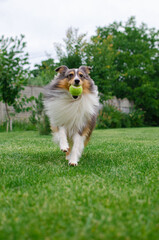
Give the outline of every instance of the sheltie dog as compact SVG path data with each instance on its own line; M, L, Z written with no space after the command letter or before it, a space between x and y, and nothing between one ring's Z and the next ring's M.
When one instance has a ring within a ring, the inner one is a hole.
M71 166L77 166L80 158L82 154L84 147L88 142L92 132L95 126L97 116L99 108L99 99L97 87L94 82L89 75L91 68L92 67L82 66L78 69L70 69L66 66L61 66L54 70L58 73L54 80L48 85L45 88L44 104L46 113L50 119L51 129L53 133L55 141L59 143L61 151L66 152L66 158ZM78 86L82 86L83 90L82 94L79 96L72 96L69 90L70 85Z

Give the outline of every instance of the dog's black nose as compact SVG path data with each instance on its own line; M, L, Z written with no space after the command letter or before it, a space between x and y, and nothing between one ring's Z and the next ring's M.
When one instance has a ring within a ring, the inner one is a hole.
M80 80L79 79L75 79L75 84L79 84Z

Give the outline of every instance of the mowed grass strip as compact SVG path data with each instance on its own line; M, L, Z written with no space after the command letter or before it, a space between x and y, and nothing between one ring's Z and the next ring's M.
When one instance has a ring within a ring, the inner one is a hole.
M138 128L134 129L128 129L98 130L94 131L91 141L84 151L78 167L70 167L65 159L64 155L52 141L52 136L41 136L36 132L22 132L0 133L0 239L10 240L29 239L61 240L70 239L78 240L93 239L113 240L118 239L134 240L141 239L154 240L159 240L159 128Z

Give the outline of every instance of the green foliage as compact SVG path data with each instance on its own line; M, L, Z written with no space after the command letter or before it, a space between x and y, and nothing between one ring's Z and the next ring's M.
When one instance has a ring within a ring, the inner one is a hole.
M121 128L122 126L122 116L125 115L120 112L114 107L106 104L100 112L97 120L97 124L96 127L100 129L111 128Z
M104 101L108 99L112 96L116 96L118 98L127 98L135 103L135 108L144 112L144 120L146 125L152 125L156 126L159 125L159 31L152 28L148 28L146 24L142 24L137 27L135 17L130 17L126 23L118 22L114 22L114 23L104 27L98 27L94 36L88 41L85 40L86 34L78 34L78 29L69 28L66 34L66 38L64 40L64 45L56 44L55 47L58 58L58 63L54 65L66 65L70 68L74 67L77 68L81 65L88 65L92 67L91 76L97 85L101 96L101 101ZM51 79L47 75L47 68L40 73L39 72L40 67L33 71L34 77L33 81L40 85L48 83ZM43 70L43 62L41 66Z
M36 130L36 129L35 125L30 122L23 120L17 121L19 120L14 120L13 123L13 131L25 131ZM0 125L0 132L2 132L6 131L7 122L5 121L6 122L1 122Z
M35 99L35 104L34 104L31 116L29 118L30 121L34 126L35 124L38 130L41 135L46 135L50 134L51 130L50 129L50 124L48 116L45 114L44 109L43 99L43 95L41 92L38 97L38 98Z
M66 57L61 58L59 65L64 65L69 67L67 68L77 68L82 65L82 61L80 56L77 54L72 54L74 55L69 55Z
M145 124L145 112L140 109L135 110L135 108L130 114L129 112L129 116L131 128L132 127L143 127Z
M133 110L131 113L127 114L120 111L116 108L110 105L106 104L105 104L102 110L100 110L97 120L96 128L99 129L113 128L117 128L136 127L140 127L144 126L144 112L140 110Z
M114 68L113 63L115 56L115 52L113 48L112 39L112 37L113 36L109 35L105 38L101 38L97 33L97 35L92 37L90 42L86 47L85 52L86 50L86 62L88 66L93 66L93 68L91 72L91 76L92 78L98 86L99 92L102 93L101 98L103 100L107 100L111 95L111 82L114 76Z
M36 64L34 69L31 72L31 76L29 80L28 81L28 85L41 86L43 86L47 84L53 79L55 75L55 71L54 71L56 67L56 64L55 64L53 59L51 58L50 58L46 60L41 62L41 64Z
M51 132L50 126L50 122L48 117L45 113L42 117L42 118L39 122L38 120L37 127L40 135L49 135Z
M14 38L7 38L5 39L3 35L0 39L0 100L9 105L11 105L15 104L15 100L20 97L20 92L23 88L23 84L27 82L28 76L28 68L26 68L26 65L28 65L28 54L23 52L26 45L26 42L24 42L24 37L22 34L21 36L18 40L18 37Z
M114 97L121 98L127 98L134 101L136 108L141 108L145 113L145 118L146 124L153 125L159 125L159 119L159 71L159 32L154 29L149 29L144 23L139 27L136 26L136 22L134 17L132 17L124 24L115 22L107 27L99 27L95 36L92 37L91 42L88 47L87 62L89 64L93 63L94 69L92 75L99 87L100 92L104 94L105 98L108 96L110 91Z
M64 41L64 47L60 44L55 44L56 53L58 57L59 61L59 65L65 65L69 67L67 68L77 68L83 64L84 60L85 54L84 50L86 45L86 41L85 38L86 34L78 34L78 29L69 28L66 33L66 38L62 41Z
M32 96L28 98L26 95L22 95L24 96L19 99L16 99L16 101L13 105L14 109L16 113L25 112L30 112L28 111L32 110L32 106L29 106L29 104L33 102L35 99L35 98L36 97ZM14 113L13 115L15 115Z
M149 125L151 123L152 127L153 125L155 126L159 125L159 88L154 86L150 83L146 84L143 84L142 86L135 89L135 95L136 99L135 104L137 109L140 108L141 108L146 111L145 118L145 123Z
M28 66L28 54L23 52L26 45L26 42L24 42L24 37L22 34L19 39L18 37L12 38L5 38L3 35L0 39L0 101L4 102L6 110L8 122L7 127L7 132L10 124L10 130L12 130L12 123L8 106L12 106L16 109L16 104L21 95L21 90L23 90L23 86L27 81L29 75L28 68L25 66ZM19 104L18 108L21 105Z

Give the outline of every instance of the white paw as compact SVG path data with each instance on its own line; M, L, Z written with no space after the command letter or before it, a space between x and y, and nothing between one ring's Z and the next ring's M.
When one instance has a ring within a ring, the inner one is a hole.
M69 165L72 166L77 166L78 165L78 161L77 158L72 158L72 156L69 160Z
M60 150L64 152L68 152L69 148L68 144L63 144L61 145L60 146Z
M69 160L69 165L72 166L77 166L78 164L78 162L70 162Z

